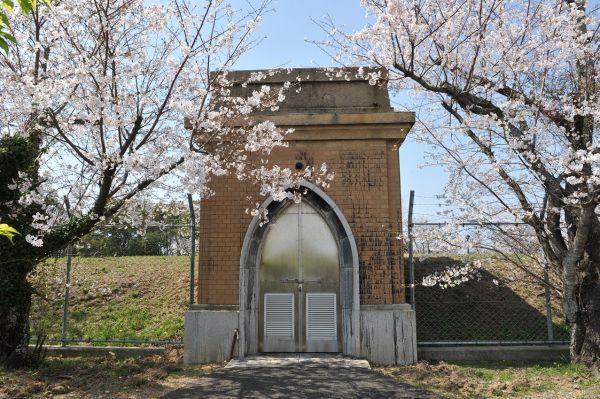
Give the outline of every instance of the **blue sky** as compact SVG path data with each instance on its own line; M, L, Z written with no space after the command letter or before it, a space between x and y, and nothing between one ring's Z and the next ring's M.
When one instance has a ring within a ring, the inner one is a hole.
M288 67L335 66L334 62L319 48L306 40L319 40L325 38L325 33L311 20L318 20L328 15L347 31L358 30L368 22L364 11L360 6L359 0L306 0L302 1L286 0L273 0L273 11L266 14L256 36L264 38L261 43L241 58L236 66L237 69L258 69L278 67ZM425 163L423 158L426 148L412 140L409 136L400 150L402 189L402 196L406 215L410 190L415 189L418 203L433 203L437 200L425 198L443 193L446 176L441 168L432 167L418 168ZM392 97L392 102L410 108L410 97ZM438 208L434 206L418 206L418 212L431 213Z

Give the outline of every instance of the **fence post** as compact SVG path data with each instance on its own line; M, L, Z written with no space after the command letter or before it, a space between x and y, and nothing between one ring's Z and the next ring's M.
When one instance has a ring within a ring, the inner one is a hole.
M413 215L414 195L415 193L413 189L410 192L409 206L408 217L408 237L409 241L408 250L409 275L410 291L410 299L411 305L413 310L415 310L415 289L414 272L413 249Z
M72 265L72 245L68 244L66 248L67 253L66 274L66 280L64 293L63 304L63 314L61 336L61 346L66 346L67 333L68 325L69 301L70 295L71 275Z
M191 230L191 242L190 265L190 275L189 298L189 304L192 305L195 303L194 291L195 265L195 249L196 223L192 195L188 193L188 202L190 214Z
M548 341L550 342L554 341L553 328L551 308L551 302L549 281L548 266L547 261L544 261L544 277L545 297L546 313L547 335Z

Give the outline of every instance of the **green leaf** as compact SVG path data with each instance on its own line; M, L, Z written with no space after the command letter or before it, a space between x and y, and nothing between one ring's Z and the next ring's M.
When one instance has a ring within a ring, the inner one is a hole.
M19 5L23 14L25 15L28 14L35 9L35 0L18 0Z
M0 224L0 236L4 236L8 238L9 239L12 244L13 242L13 237L16 235L20 235L18 231L12 227L6 224Z
M0 31L3 27L4 29L4 26L9 27L9 20L6 14L2 11L0 11L0 23L1 21L0 27Z
M7 55L9 51L9 46L7 42L1 37L0 38L0 49L4 50Z
M12 35L7 32L1 31L0 32L0 37L4 37L3 38L8 40L16 44L16 38Z
M10 12L13 12L14 8L14 4L12 0L1 0L1 5L2 3L3 8Z

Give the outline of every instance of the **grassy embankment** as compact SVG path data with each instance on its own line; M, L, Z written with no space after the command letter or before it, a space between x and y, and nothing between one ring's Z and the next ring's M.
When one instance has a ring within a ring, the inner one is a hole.
M77 338L166 340L180 339L183 333L183 316L187 305L189 282L189 259L184 257L138 256L134 257L108 257L104 258L76 257L73 261L68 336ZM516 340L525 339L542 340L546 338L544 287L517 268L505 262L483 260L482 281L470 281L457 287L445 289L416 286L418 325L420 340L434 340L499 339ZM65 257L48 261L33 279L36 293L32 315L33 334L41 333L53 337L60 337L64 284ZM441 270L466 258L458 256L428 257L417 254L415 272L417 285L424 275ZM558 296L553 294L552 299L556 338L568 338L562 318Z
M73 259L69 313L68 336L72 338L162 340L172 340L181 339L183 332L183 318L189 295L189 257L137 256L139 257L117 257L95 258L77 257ZM32 330L33 334L42 333L54 338L60 336L62 317L62 304L64 285L65 258L57 258L49 261L40 267L37 274L33 279L36 292L32 315Z

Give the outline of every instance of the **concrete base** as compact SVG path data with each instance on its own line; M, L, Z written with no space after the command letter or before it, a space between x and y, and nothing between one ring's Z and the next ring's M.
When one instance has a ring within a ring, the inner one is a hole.
M393 305L361 305L360 324L360 338L361 356L373 363L384 365L403 365L412 364L417 361L416 328L415 313L408 304L395 304Z
M284 354L266 354L249 356L242 360L238 359L231 359L224 368L254 368L302 366L305 367L329 367L352 368L360 368L371 369L369 362L363 359L358 359L344 356L339 354L327 353L286 353Z
M185 313L184 334L184 360L185 364L196 363L223 362L229 359L232 343L235 338L235 331L238 327L238 313L237 306L211 306L195 305Z
M78 346L64 346L51 345L43 347L45 348L47 357L96 357L113 356L120 359L124 358L141 357L155 355L161 355L165 352L165 348L155 347L126 347L104 346L96 346L98 347L77 345Z
M519 345L517 346L455 346L441 347L437 346L425 347L418 347L418 353L419 359L424 360L456 362L502 361L528 362L529 361L557 361L569 358L569 347L566 345L555 345L549 346L536 345L524 346Z
M417 361L416 334L416 328L414 312L408 304L397 304L393 305L362 305L360 309L360 328L356 329L360 331L360 342L357 352L350 355L365 358L373 363L384 365L401 365L412 364ZM185 363L196 363L219 362L228 360L232 343L235 338L234 332L238 325L238 316L239 312L237 306L194 305L185 313L184 358ZM240 348L245 345L242 339ZM348 334L343 336L348 341Z

